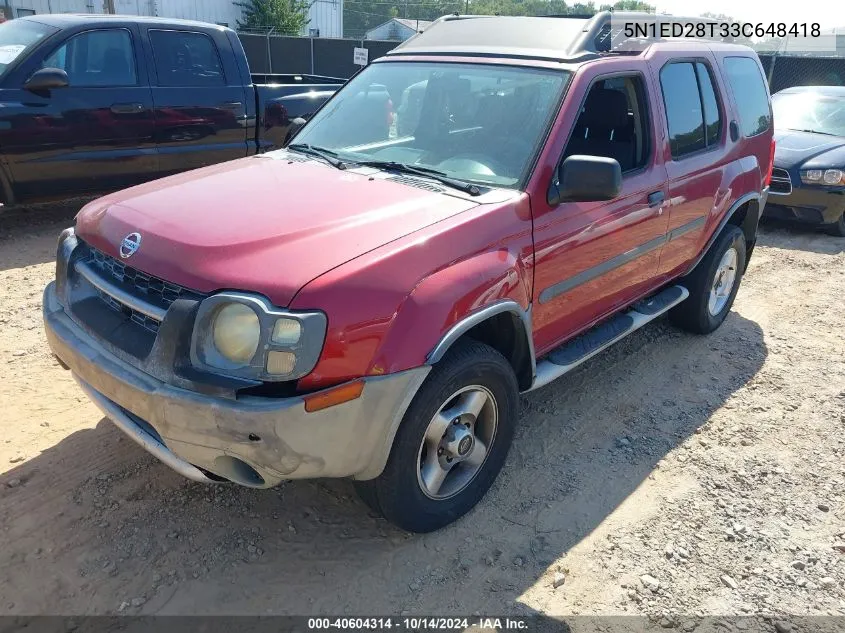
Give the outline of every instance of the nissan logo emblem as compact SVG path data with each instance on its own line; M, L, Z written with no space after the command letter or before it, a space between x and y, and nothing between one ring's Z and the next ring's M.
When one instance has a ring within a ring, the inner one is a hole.
M141 243L141 235L137 232L133 232L124 237L119 248L120 257L124 259L131 257L139 248Z

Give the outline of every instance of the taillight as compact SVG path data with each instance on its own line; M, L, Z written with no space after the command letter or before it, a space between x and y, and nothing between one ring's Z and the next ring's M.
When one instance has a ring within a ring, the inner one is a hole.
M774 137L771 142L771 149L770 158L769 162L768 167L764 181L764 186L768 187L770 184L773 171L775 156L776 142Z

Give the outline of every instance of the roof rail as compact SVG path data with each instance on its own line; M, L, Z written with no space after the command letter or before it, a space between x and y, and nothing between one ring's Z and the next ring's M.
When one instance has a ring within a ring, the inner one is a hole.
M666 24L719 23L711 18L691 18L636 12L618 12L602 11L588 18L573 16L544 16L532 17L452 14L440 17L421 32L416 33L386 54L390 56L415 55L413 54L516 57L564 62L581 62L608 54L638 54L655 42L670 38L661 38L661 29L647 28L645 37L626 37L625 24L632 22L637 25Z
M625 22L635 22L639 24L668 24L680 22L686 24L717 24L719 20L703 17L690 17L630 11L603 11L594 15L585 25L582 36L574 41L567 50L568 54L575 58L588 54L607 53L637 45L642 46L665 39L659 36L640 38L629 38L624 35L624 29L620 27L613 28L614 23L618 25Z

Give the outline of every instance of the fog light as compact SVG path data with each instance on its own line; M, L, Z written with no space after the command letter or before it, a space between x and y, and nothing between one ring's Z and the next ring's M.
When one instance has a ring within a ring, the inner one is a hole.
M291 373L295 367L296 359L296 355L290 352L278 351L269 351L267 357L266 369L268 374L277 375L283 375Z

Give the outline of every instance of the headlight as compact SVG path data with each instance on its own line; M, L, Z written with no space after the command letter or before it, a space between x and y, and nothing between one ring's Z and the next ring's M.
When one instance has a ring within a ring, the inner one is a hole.
M281 318L276 320L271 338L274 343L287 346L294 345L299 341L301 334L301 325L299 321L288 318Z
M232 292L227 292L210 296L201 302L195 321L190 350L192 364L196 367L214 373L253 380L268 381L292 380L308 374L318 362L326 332L327 322L325 314L316 311L306 312L289 311L273 307L264 297Z
M800 174L803 184L825 185L834 186L845 184L845 170L839 169L811 169L807 170L801 170Z
M255 311L241 303L230 303L219 309L215 316L212 329L214 346L221 355L231 362L243 365L249 363L255 355L258 348L261 333L259 319Z

